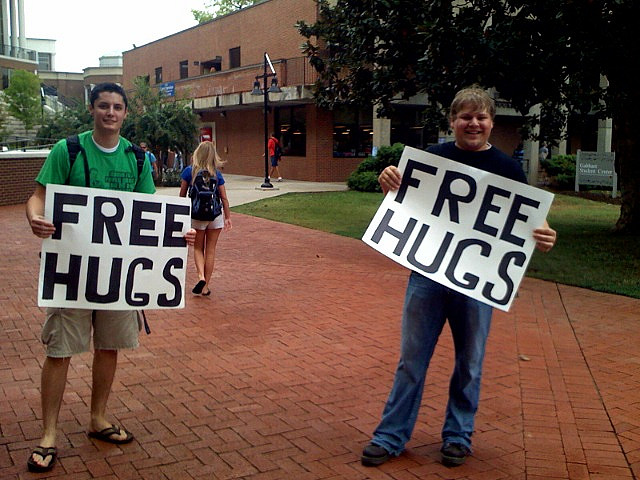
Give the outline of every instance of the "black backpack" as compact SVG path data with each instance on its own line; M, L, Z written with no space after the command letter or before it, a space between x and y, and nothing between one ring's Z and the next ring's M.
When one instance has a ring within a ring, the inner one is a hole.
M189 189L189 196L192 202L191 218L204 221L212 221L222 213L222 204L218 190L217 179L217 174L211 175L207 169L201 169L196 175Z
M80 143L78 135L73 135L66 138L66 141L70 165L69 174L65 183L68 185L71 173L71 169L77 157L78 153L82 152L84 161L85 175L85 186L90 188L90 174L86 152ZM138 177L140 176L146 160L145 151L137 145L132 144L125 149L125 153L133 152L137 161Z

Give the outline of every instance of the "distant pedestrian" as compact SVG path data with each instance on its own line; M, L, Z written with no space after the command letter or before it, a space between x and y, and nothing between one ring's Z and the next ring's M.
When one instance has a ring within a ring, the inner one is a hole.
M142 142L138 145L145 151L145 156L150 163L152 169L152 173L154 180L158 178L158 171L157 160L154 154L149 150L146 142Z
M274 174L277 174L277 181L280 182L282 181L282 177L280 173L279 167L279 163L282 157L282 149L278 137L276 133L272 133L269 139L268 144L268 149L271 165L269 176L269 180Z
M523 144L519 143L515 149L512 155L512 158L516 160L522 166L523 166L524 160L524 151Z
M543 161L547 159L549 152L548 148L545 143L542 143L541 147L539 149L539 161Z

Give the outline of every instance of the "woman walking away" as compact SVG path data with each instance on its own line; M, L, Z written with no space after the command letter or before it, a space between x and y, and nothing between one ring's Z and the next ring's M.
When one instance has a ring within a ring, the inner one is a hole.
M192 290L194 294L207 296L211 294L209 284L214 268L216 246L221 230L230 230L232 226L230 216L230 208L224 185L225 181L219 169L224 162L218 155L214 141L203 141L196 149L192 158L192 164L184 169L181 175L180 197L186 197L188 192L192 200L192 226L196 231L196 235L194 247L194 260L199 280ZM216 215L219 207L215 208L216 202L221 203L222 208L220 213Z

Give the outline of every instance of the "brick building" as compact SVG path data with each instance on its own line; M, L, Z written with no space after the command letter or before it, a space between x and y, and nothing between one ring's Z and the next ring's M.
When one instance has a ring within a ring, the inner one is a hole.
M275 77L282 93L269 93L268 132L280 132L285 156L281 166L284 178L320 181L344 180L362 158L355 157L335 157L333 149L334 114L315 107L310 87L315 79L314 73L300 49L303 39L296 30L295 24L299 19L314 23L318 8L313 0L269 0L123 53L123 85L130 90L136 77L147 77L151 85L161 88L178 98L190 98L194 110L200 115L202 128L216 140L219 152L226 161L225 172L259 176L264 175L264 134L263 95L251 95L256 76L263 74L266 50L277 76L269 78L269 86Z
M123 53L123 84L130 92L137 77L147 78L149 83L178 98L191 100L194 110L200 114L202 127L216 139L220 153L227 162L225 172L259 176L264 174L264 138L263 95L251 95L256 77L264 74L266 50L272 63L281 93L269 93L268 132L279 131L285 155L281 168L285 178L315 181L344 181L362 159L371 153L372 147L398 141L418 147L426 147L426 137L420 124L420 113L424 104L403 104L397 117L388 123L385 135L374 141L373 107L360 111L345 108L329 111L316 107L312 97L311 85L316 79L315 72L301 52L303 40L294 26L300 19L313 24L317 18L317 6L314 0L268 0Z

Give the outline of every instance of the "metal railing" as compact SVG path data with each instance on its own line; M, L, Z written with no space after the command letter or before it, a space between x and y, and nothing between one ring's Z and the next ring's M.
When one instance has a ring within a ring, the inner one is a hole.
M0 142L0 151L15 151L38 150L44 150L49 149L58 141L56 139L10 135Z
M284 79L283 85L308 85L313 83L318 79L318 74L314 68L310 64L309 58L305 57L293 57L295 58L284 59L283 62L285 65L286 78Z
M37 52L34 50L26 49L10 45L1 44L1 55L15 58L29 60L33 61L37 61Z

